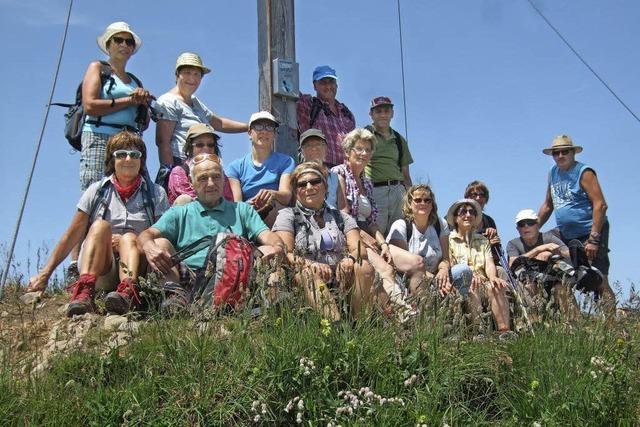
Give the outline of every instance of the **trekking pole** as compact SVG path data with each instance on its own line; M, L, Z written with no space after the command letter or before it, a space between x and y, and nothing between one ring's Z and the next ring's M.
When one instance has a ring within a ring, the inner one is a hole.
M508 261L503 251L499 248L492 247L498 257L500 265L505 271L507 276L507 281L510 285L512 289L515 296L516 302L520 307L524 318L528 328L535 337L535 333L532 326L532 325L528 316L527 308L518 291L517 281L510 269Z
M55 90L58 76L67 36L73 2L73 0L70 0L64 30L63 36L51 89L48 102L47 102L39 137L32 162L18 216L7 258L5 268L2 274L0 285L0 300L3 296L7 278L14 252L15 246L21 223L36 164L40 149L44 132L47 122L49 112L52 100Z

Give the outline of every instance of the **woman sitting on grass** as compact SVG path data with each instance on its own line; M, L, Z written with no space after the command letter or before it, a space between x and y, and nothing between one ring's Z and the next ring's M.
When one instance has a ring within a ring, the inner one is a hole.
M327 189L326 168L316 162L305 162L296 167L291 176L292 183L295 193L295 207L282 209L276 218L273 228L287 246L289 262L296 267L295 281L303 286L307 302L313 307L321 311L324 317L334 321L340 319L340 313L331 290L340 290L349 296L350 307L354 317L358 317L365 308L371 305L374 271L366 260L366 253L359 254L360 236L358 226L352 217L326 204ZM359 262L355 259L360 255L363 259Z
M439 218L435 196L430 186L425 184L418 184L411 187L404 195L403 209L404 219L397 220L391 226L386 240L392 245L406 250L423 258L425 271L423 275L415 274L410 279L410 292L415 295L425 291L434 278L440 294L444 296L452 291L453 287L450 280L449 245L449 230L445 221Z
M504 279L499 277L492 257L490 244L487 238L476 232L482 220L482 213L480 205L473 199L462 199L453 203L447 214L447 221L453 229L449 236L449 258L452 265L451 270L454 288L466 299L467 308L471 313L476 324L479 320L479 316L483 308L483 302L488 299L499 334L500 339L508 338L510 334L510 316L509 305L506 294L508 284Z
M164 189L146 179L146 151L144 142L137 133L121 132L111 137L107 143L105 165L105 178L91 185L82 195L71 223L40 273L30 279L28 292L45 290L51 275L56 268L68 255L73 247L86 235L80 251L79 266L80 278L68 288L72 294L66 315L71 316L95 311L94 298L96 288L112 291L107 294L105 304L107 311L122 314L140 303L135 284L139 273L147 262L136 246L137 235L155 222L169 206Z

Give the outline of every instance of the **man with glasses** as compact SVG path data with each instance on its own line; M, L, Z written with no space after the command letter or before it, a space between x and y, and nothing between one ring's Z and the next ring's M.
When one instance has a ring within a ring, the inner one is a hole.
M150 266L155 270L164 274L167 281L165 288L176 295L183 294L194 284L198 272L203 269L209 248L205 247L185 259L182 265L174 267L171 257L175 252L183 249L205 236L214 236L219 233L230 232L261 245L258 249L267 257L282 256L284 245L281 239L267 227L253 208L246 203L226 201L222 196L224 181L223 169L219 158L213 154L201 154L193 157L190 177L197 197L193 202L170 209L150 228L141 233L137 242L139 247L145 254ZM164 301L170 305L183 303L185 309L187 302L179 298L174 298Z
M338 84L336 71L329 66L323 65L315 68L313 75L313 86L317 95L302 94L297 102L297 114L298 128L300 134L311 128L319 129L325 135L327 143L327 151L325 162L330 168L344 163L344 152L341 146L341 142L344 136L355 128L355 119L353 114L346 105L338 101L336 97Z
M509 264L516 278L521 282L531 295L538 295L538 285L543 286L549 296L553 294L555 301L559 303L560 311L573 320L578 312L577 305L568 285L574 285L575 269L571 266L569 249L563 241L551 232L541 233L537 215L532 209L524 209L517 213L515 220L519 237L512 240L507 244L507 252L509 259Z
M544 225L554 210L560 238L571 247L570 241L577 240L583 244L587 256L592 265L602 273L603 279L597 290L597 294L610 300L612 305L611 309L615 309L615 297L608 281L609 262L608 251L609 225L606 215L607 205L595 172L591 167L575 160L575 154L582 152L583 148L574 144L571 138L566 135L559 135L553 141L552 146L543 150L544 154L552 156L555 163L550 172L545 200L538 212L540 226Z
M372 125L365 127L374 134L375 150L371 159L365 170L367 176L373 183L373 196L378 209L377 223L382 233L386 235L393 222L403 217L402 207L404 192L413 185L408 167L413 161L407 142L401 135L390 126L394 113L393 107L394 105L389 97L382 96L372 99L370 106L370 116L372 120Z
M245 157L231 161L226 170L235 202L245 201L254 207L269 226L273 225L278 210L283 206L287 206L291 200L292 194L290 179L290 175L295 166L294 160L288 155L273 151L276 128L279 124L273 115L266 111L261 111L252 115L249 122L249 134L252 144L251 150Z

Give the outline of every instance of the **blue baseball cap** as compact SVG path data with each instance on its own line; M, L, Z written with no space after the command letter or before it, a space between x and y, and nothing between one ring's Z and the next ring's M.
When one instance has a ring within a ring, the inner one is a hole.
M334 69L327 65L323 65L316 67L313 73L313 81L317 81L327 77L332 78L337 80L337 77L336 72Z

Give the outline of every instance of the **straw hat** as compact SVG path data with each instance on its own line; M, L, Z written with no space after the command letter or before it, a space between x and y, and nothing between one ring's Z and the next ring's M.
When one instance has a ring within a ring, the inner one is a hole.
M114 22L108 26L105 30L103 34L97 37L97 43L99 47L104 53L108 55L109 53L107 49L107 43L111 38L114 35L121 32L125 32L131 34L131 35L135 41L135 46L133 52L134 54L138 51L142 44L142 41L138 35L132 31L128 23L124 22Z
M203 63L199 55L194 53L186 52L179 55L176 62L175 71L177 72L180 67L185 66L190 66L202 69L202 75L209 73L211 70L203 65Z
M460 199L453 203L449 209L447 213L446 218L447 222L452 229L455 228L455 221L456 213L458 209L461 205L469 204L475 209L477 213L475 217L475 221L473 225L473 229L477 229L482 222L482 209L478 202L472 199Z
M552 151L563 149L574 149L575 153L579 153L583 151L583 147L581 146L574 145L572 140L570 136L564 135L558 135L553 141L551 147L543 149L543 153L547 155L552 155Z

